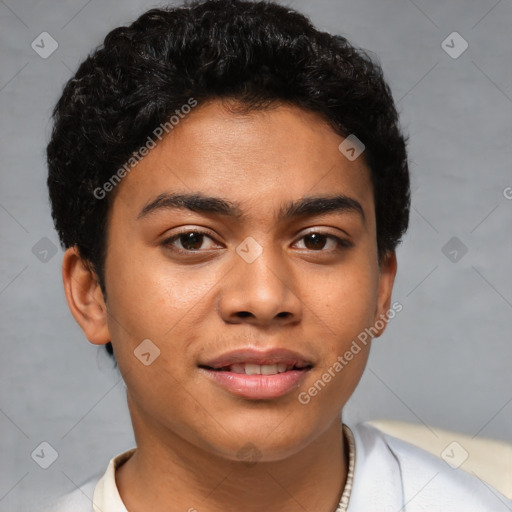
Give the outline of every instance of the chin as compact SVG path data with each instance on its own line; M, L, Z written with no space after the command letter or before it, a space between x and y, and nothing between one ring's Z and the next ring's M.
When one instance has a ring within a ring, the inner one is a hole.
M309 445L317 437L314 429L308 430L304 424L299 432L296 428L300 421L291 423L281 418L282 425L264 422L248 427L247 423L240 428L235 428L230 425L226 425L226 429L231 435L215 442L210 442L210 449L223 458L233 461L240 461L252 464L259 462L274 462L284 460L298 453Z

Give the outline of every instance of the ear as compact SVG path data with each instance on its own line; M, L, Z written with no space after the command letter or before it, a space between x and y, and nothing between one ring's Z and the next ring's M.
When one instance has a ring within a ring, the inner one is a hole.
M397 269L397 261L395 251L386 254L379 266L379 276L378 295L377 306L374 321L374 328L376 332L375 338L381 336L385 330L388 318L388 313L390 309L392 292Z
M107 309L97 276L81 257L76 246L66 250L63 260L62 273L65 294L68 305L73 316L82 329L86 337L91 343L99 345L105 344L110 341L110 335L107 323Z

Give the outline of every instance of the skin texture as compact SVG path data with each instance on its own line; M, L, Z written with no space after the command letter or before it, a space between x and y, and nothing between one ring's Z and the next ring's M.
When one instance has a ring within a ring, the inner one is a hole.
M233 510L258 511L334 510L345 484L347 459L341 431L341 412L360 379L368 357L370 342L305 406L298 401L298 393L307 390L350 346L353 340L389 309L397 259L391 254L378 266L375 213L369 170L362 156L351 162L337 150L343 139L318 115L285 105L242 116L216 101L198 106L118 184L109 218L105 280L108 302L104 300L96 278L72 248L65 251L63 277L69 307L90 342L99 345L111 340L127 389L127 398L137 443L137 453L116 472L116 482L129 512L148 510L169 512L196 509L200 512ZM198 364L236 348L286 348L295 350L314 363L297 389L274 400L249 400L231 394L206 377ZM138 219L141 210L161 193L199 193L237 203L244 216L236 218L181 209L160 209ZM278 220L276 215L285 203L308 196L332 196L340 193L360 202L365 215L348 211ZM179 255L176 249L191 248L181 238L165 245L164 241L184 230L209 232L196 243L197 251ZM133 353L143 339L150 339L160 350L160 356L146 367ZM254 238L264 251L251 264L244 261L235 250L248 237ZM254 445L259 462L251 465L240 460L240 449ZM340 247L330 237L314 242L304 235L321 232L348 241L351 247Z

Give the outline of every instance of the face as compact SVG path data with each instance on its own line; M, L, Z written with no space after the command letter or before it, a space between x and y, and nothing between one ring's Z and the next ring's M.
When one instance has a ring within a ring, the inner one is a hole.
M108 239L105 275L108 336L95 343L112 342L121 373L125 380L134 426L162 439L176 436L211 454L235 460L248 442L256 446L264 460L278 460L300 451L333 425L359 381L368 357L369 342L336 372L337 364L363 329L371 327L388 308L395 269L392 257L378 267L374 200L369 171L362 156L351 162L337 149L343 139L318 116L287 105L247 115L230 113L218 101L196 108L126 176L118 186L108 221Z

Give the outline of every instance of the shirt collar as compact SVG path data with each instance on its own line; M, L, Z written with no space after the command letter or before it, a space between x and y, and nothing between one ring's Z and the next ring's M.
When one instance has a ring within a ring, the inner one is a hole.
M352 492L347 512L363 512L377 510L381 512L396 512L403 509L404 504L402 476L402 469L398 459L384 437L372 425L360 424L353 429L356 451L355 463Z
M134 448L122 453L111 459L104 474L96 484L93 497L93 508L94 512L128 512L121 498L116 484L115 475L116 469L129 459L137 448Z
M349 465L345 487L337 511L356 512L362 510L378 510L382 512L399 510L403 503L402 499L401 471L398 463L390 453L387 444L368 427L356 429L352 432L347 426L343 424L343 430L349 449ZM128 512L120 496L115 479L115 471L132 456L137 448L133 448L111 459L105 472L96 485L93 497L93 506L94 512Z

